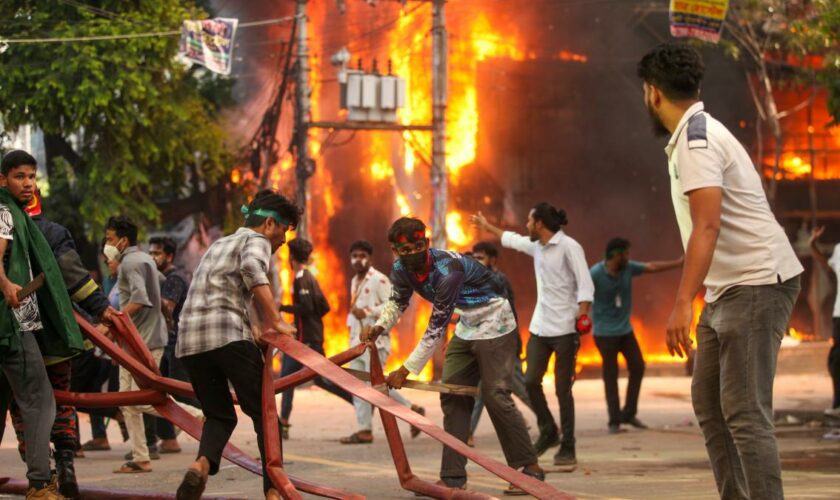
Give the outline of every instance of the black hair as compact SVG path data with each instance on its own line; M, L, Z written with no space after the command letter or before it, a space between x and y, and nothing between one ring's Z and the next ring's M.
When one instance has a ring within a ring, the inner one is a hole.
M684 43L668 42L659 45L646 54L639 62L637 68L637 74L644 82L654 85L668 98L674 100L682 100L695 99L699 97L700 87L704 74L704 64L700 55L695 49Z
M371 243L365 240L357 240L351 244L349 252L352 253L355 251L360 250L365 252L369 255L373 256L373 247Z
M497 258L499 253L498 248L492 243L488 241L480 241L474 245L472 249L473 253L483 253L492 258Z
M609 240L606 247L605 254L606 258L611 258L614 253L622 253L630 248L630 242L624 238L616 237Z
M163 237L156 237L150 238L149 243L151 245L157 245L162 247L164 253L174 258L176 254L177 246L176 242L171 237L165 236Z
M129 245L132 246L137 245L138 227L129 217L122 215L110 217L106 224L105 229L114 231L119 238L125 237L129 240Z
M393 244L401 242L399 240L403 238L411 243L425 238L426 228L425 224L419 218L405 217L401 217L394 222L389 229L387 235L388 241Z
M558 209L546 202L541 202L534 206L532 216L535 222L540 220L546 228L553 232L560 231L561 227L567 225L568 221L564 209Z
M290 257L297 262L302 263L307 263L313 250L313 244L307 240L299 238L295 238L288 243Z
M5 176L13 169L25 165L31 165L37 167L37 161L32 155L25 151L21 150L13 150L4 155L0 164L0 173Z
M253 210L261 208L274 211L289 222L289 229L295 229L299 223L302 210L285 197L274 190L268 189L259 192L252 201L249 206L249 210ZM245 220L245 227L256 227L262 225L267 217L254 214L249 214Z

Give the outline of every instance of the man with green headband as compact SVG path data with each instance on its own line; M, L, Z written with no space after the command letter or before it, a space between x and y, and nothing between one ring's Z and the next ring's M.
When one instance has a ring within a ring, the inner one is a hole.
M594 340L603 360L602 371L609 416L608 428L611 435L620 432L620 423L629 424L637 428L647 428L636 416L639 394L645 367L644 360L630 323L633 278L644 273L660 272L680 267L683 259L645 263L629 260L630 242L622 238L613 238L607 244L604 260L594 265L590 270L595 289L593 304ZM621 352L628 366L629 377L624 409L621 411L618 390L618 356Z
M0 367L13 392L24 424L25 456L29 486L27 498L63 499L50 479L50 436L56 413L54 394L46 371L44 358L66 358L84 351L83 340L73 315L71 302L60 270L52 250L40 230L22 209L35 196L37 168L35 158L23 151L12 151L4 156L0 169L0 253L3 257L3 265L0 271L0 289L2 296L0 307ZM41 272L45 279L44 285L36 292L24 297L19 296L23 286Z
M284 321L277 310L267 274L271 257L285 242L285 234L299 223L300 209L284 197L272 190L263 190L243 210L246 224L233 234L218 240L209 247L196 270L181 313L175 354L184 365L206 418L196 460L187 471L176 495L179 500L200 499L209 476L218 473L223 450L237 424L237 414L230 394L229 385L234 388L241 410L252 419L262 460L265 467L262 415L262 388L263 355L252 332L249 305L255 306L262 331L272 329L282 334L294 335L295 328ZM271 487L271 481L263 469L263 486L267 498L279 498L278 492Z

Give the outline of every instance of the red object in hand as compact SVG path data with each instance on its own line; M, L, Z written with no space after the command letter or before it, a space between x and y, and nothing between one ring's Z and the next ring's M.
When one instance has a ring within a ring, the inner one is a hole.
M584 314L577 319L576 325L576 329L579 333L583 334L587 334L591 332L592 328L592 320L588 315Z

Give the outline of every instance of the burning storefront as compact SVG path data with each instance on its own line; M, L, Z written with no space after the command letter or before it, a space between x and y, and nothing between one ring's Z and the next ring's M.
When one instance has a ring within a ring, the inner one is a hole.
M449 64L446 147L450 189L446 226L451 249L465 250L482 237L469 226L469 213L479 210L504 226L523 230L528 209L543 199L565 208L571 221L568 230L585 247L590 264L599 260L607 239L619 235L631 239L636 260L671 258L682 252L670 205L663 144L651 135L634 66L640 54L661 40L658 34L667 32L667 14L645 14L635 2L611 2L586 5L534 2L512 8L504 2L466 0L446 4ZM309 154L315 161L308 206L311 236L316 248L314 265L333 310L326 319L328 355L348 346L345 323L349 293L348 247L352 241L361 237L374 242L376 268L388 270L391 260L384 233L393 218L408 214L430 219L432 191L430 181L431 134L424 131L344 131L310 130ZM340 121L346 118L340 107L336 68L330 64L331 56L346 47L353 67L392 73L406 80L408 94L398 120L406 125L432 121L432 9L429 2L345 2L345 13L340 13L334 2L324 0L307 3L312 121ZM710 73L703 89L706 106L747 144L754 143L754 111L742 68L711 49L704 53ZM667 355L663 340L665 323L677 285L677 273L641 279L636 290L633 324L647 359L655 363L679 362ZM499 267L514 281L524 329L536 298L533 272L527 257L505 251ZM407 355L423 332L429 312L426 304L417 304L394 337L394 364ZM292 157L287 153L279 156L268 177L271 185L292 194L296 175ZM274 86L271 69L278 61L265 59L249 63L260 77L242 86L252 90ZM279 11L266 2L250 6L238 16L290 15L292 7ZM586 339L578 360L582 366L601 362L590 338ZM285 249L278 262L283 289L288 291L291 281ZM254 99L248 109L254 112L264 100ZM789 235L798 228L788 223Z

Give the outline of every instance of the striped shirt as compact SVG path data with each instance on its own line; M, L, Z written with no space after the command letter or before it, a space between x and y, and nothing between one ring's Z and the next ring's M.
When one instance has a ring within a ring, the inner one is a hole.
M233 342L244 340L254 342L250 326L248 307L252 299L252 289L257 286L270 284L267 274L272 253L269 239L249 228L242 227L237 232L213 243L202 258L195 272L179 321L176 354L179 358L213 350Z

